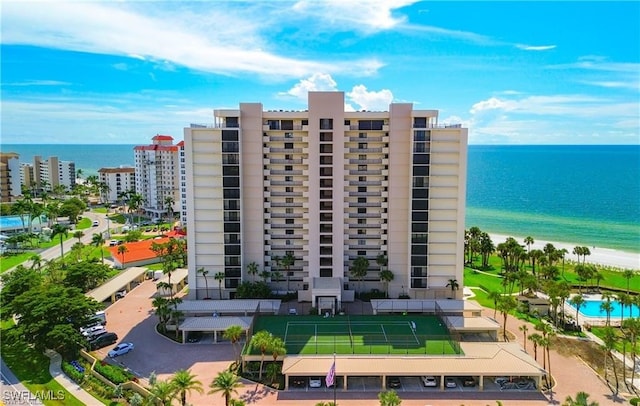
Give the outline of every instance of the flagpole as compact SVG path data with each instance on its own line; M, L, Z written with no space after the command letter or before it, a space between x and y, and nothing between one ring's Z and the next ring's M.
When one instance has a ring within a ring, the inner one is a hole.
M337 406L336 401L336 397L337 379L337 374L335 374L334 384L333 386L334 402L334 406ZM334 368L335 370L335 366L336 354L334 351L333 358L333 362Z

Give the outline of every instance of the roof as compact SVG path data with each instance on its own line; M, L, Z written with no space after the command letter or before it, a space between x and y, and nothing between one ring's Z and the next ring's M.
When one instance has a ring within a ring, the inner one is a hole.
M157 239L152 239L122 244L128 249L124 254L124 263L121 264L126 266L126 263L134 263L139 261L148 260L153 258L157 258L157 254L151 250L152 243L156 243L160 244L168 242L170 240L169 236ZM123 258L122 254L118 253L119 246L114 246L109 248L109 250L112 256L117 262L121 263Z
M472 317L450 316L445 316L449 328L458 332L471 331L475 332L480 331L484 332L487 331L498 331L500 328L500 324L493 320L483 317Z
M161 135L159 134L155 136L151 139L154 140L173 141L174 138L172 136L166 135Z
M171 280L172 284L176 284L181 282L187 277L188 273L188 269L186 268L178 268L171 272ZM159 283L169 283L169 276L170 275L166 274L159 280L158 280L156 284Z
M185 313L209 313L218 312L222 313L245 312L249 313L260 312L276 312L280 309L281 300L264 299L260 300L256 299L234 299L232 300L185 300L178 304L177 309Z
M515 343L493 342L485 343L460 342L465 355L457 356L357 356L350 355L335 357L337 375L360 376L383 375L391 376L422 375L449 375L458 376L463 375L482 376L542 376L545 372L530 355L523 351L519 344ZM283 361L282 374L293 376L325 375L330 368L333 361L333 356L286 356Z
M458 311L458 312L474 310L481 311L482 307L477 304L477 302L464 300L448 300L437 300L436 303L439 308L443 311Z
M114 168L112 167L109 167L105 168L100 168L97 173L134 173L136 168L132 167L118 167Z
M86 293L86 296L94 299L98 302L102 302L108 299L117 291L125 287L130 282L138 278L146 272L148 271L147 268L139 267L132 267L123 271L97 288L91 291Z
M248 330L252 322L253 317L188 317L180 324L179 329L183 331L225 331L229 326L238 325L244 330Z
M178 146L174 145L146 145L142 146L135 146L134 149L139 151L142 150L147 150L168 151L178 151Z

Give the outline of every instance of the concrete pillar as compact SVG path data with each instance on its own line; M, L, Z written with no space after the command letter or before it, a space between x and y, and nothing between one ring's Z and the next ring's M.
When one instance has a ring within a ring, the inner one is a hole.
M385 386L386 380L386 375L382 375L381 390L384 391L386 390Z
M218 342L217 337L217 332L218 331L214 330L214 343L217 343Z
M346 391L348 389L347 384L348 376L346 375L345 374L343 379L344 381L344 390Z
M183 330L182 333L182 343L186 343L186 339L187 331Z
M445 378L442 374L440 377L440 389L442 392L445 388Z
M479 378L479 391L483 391L484 389L484 376L480 375Z

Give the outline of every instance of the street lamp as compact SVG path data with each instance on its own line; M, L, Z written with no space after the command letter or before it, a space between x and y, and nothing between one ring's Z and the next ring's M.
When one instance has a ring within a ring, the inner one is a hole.
M107 226L106 237L107 239L110 238L110 220L107 213L106 218Z

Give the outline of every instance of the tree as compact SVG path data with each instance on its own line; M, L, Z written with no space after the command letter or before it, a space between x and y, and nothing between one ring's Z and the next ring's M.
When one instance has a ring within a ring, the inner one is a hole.
M197 270L197 273L202 275L205 281L205 285L206 295L205 299L210 299L208 284L207 276L209 273L210 272L203 267Z
M607 358L610 358L612 362L613 371L615 379L615 390L614 395L618 396L617 395L619 391L619 384L616 367L616 363L613 354L617 340L618 340L617 336L613 328L607 325L604 329L602 339L603 343L604 343L602 347L605 353L604 366L605 371L605 375L604 379L608 381L607 376Z
M537 360L537 351L538 345L543 337L539 334L537 333L533 333L528 336L529 341L531 341L533 345L534 349L534 358L536 362Z
M527 351L526 346L527 342L527 338L528 326L525 324L524 324L520 326L519 329L523 334L523 339L524 349L526 353Z
M265 356L271 345L271 341L273 340L273 335L269 332L265 330L262 330L255 333L251 338L250 344L252 348L258 348L261 353L261 357L259 375L259 380L263 379L262 378L262 374L264 361Z
M233 347L236 354L236 363L239 364L240 353L237 348L237 344L241 339L243 334L243 330L241 326L237 325L231 325L225 329L223 334L223 338L228 339L231 343Z
M493 318L496 319L496 316L498 308L498 303L502 297L502 293L497 290L493 290L489 292L488 291L487 297L488 299L493 301L494 307L494 313Z
M533 237L529 236L527 236L524 240L524 242L527 247L528 252L531 252L531 246L534 242L534 241Z
M288 294L290 290L290 286L289 284L291 273L290 268L295 262L295 258L292 253L288 252L287 253L283 259L282 257L282 265L285 269L287 284L287 292Z
M384 268L388 266L388 259L384 254L383 252L376 257L376 262L380 268L380 272L381 272L385 269Z
M179 394L181 403L182 406L186 406L186 395L192 391L195 391L199 393L203 393L202 383L200 381L196 380L196 376L192 374L189 370L179 369L181 370L176 371L174 375L170 381L171 385L175 388L175 391Z
M576 325L579 325L579 312L580 308L585 302L585 300L583 296L579 294L576 295L569 299L570 304L572 304L576 309Z
M84 232L80 230L78 230L74 232L73 235L74 238L78 239L78 243L82 243L81 239L84 235Z
M397 393L393 390L389 390L378 393L378 398L380 402L380 406L400 406L402 402L400 398Z
M623 275L626 280L626 293L629 294L630 288L630 281L636 274L636 272L632 270L628 269L626 269L623 271Z
M259 266L257 262L253 261L247 265L247 273L252 276L252 281L255 281L255 277L258 273L259 269Z
M610 321L611 313L613 309L613 306L610 300L610 298L608 298L600 304L600 311L604 311L606 314L606 326L610 326Z
M277 377L281 374L281 369L282 371L281 365L280 365L276 363L272 363L267 366L266 373L266 377L272 384L276 381Z
M174 214L173 210L173 206L175 202L174 198L171 196L166 196L164 200L164 203L165 209L167 213L167 219L169 223L172 223L173 216Z
M389 297L388 291L389 289L389 283L394 279L394 275L393 272L388 269L386 269L380 271L380 280L384 282L385 288L385 297Z
M94 233L92 236L91 245L98 247L100 250L101 257L101 261L104 265L104 252L103 248L102 248L105 243L105 239L103 238L102 234L98 233Z
M68 266L63 284L68 287L75 287L84 292L87 292L95 288L107 280L110 267L100 263L88 261L83 261L81 262L73 263Z
M354 260L351 269L351 273L359 282L359 292L362 293L362 284L363 280L367 273L369 266L369 261L365 257L359 256Z
M69 228L66 226L59 224L55 224L52 228L52 232L51 237L52 239L57 236L59 237L61 253L61 258L65 257L64 256L64 249L63 244L64 240L68 235Z
M41 270L42 266L42 257L38 254L33 254L29 259L31 262L31 269L35 269L39 271Z
M42 274L31 268L27 268L22 265L18 265L12 272L6 272L0 276L2 284L2 291L0 295L0 315L3 319L7 319L11 318L13 314L10 307L14 299L34 288L39 287L43 282Z
M218 280L219 288L219 297L221 301L222 299L222 283L225 279L225 273L223 272L218 272L214 274L214 278L217 282Z
M507 325L507 321L509 312L510 312L516 308L517 304L515 300L510 294L506 296L502 296L498 303L498 307L501 312L503 316L503 337L505 341L509 340L506 334Z
M631 369L632 373L631 379L632 383L635 379L637 357L636 357L638 345L638 339L640 336L640 318L629 318L624 320L622 326L622 330L625 335L628 339L630 343L630 348L631 354L630 354L633 364Z
M269 344L269 351L273 358L274 364L277 360L277 358L286 354L286 347L284 341L279 337L273 336Z
M157 405L158 401L162 406L171 406L172 402L176 395L176 391L174 386L171 382L167 381L158 381L149 388L150 395L148 399L150 405Z
M225 405L230 406L231 395L234 393L237 393L237 388L241 386L237 376L229 371L223 371L218 374L210 384L210 388L213 388L207 393L212 394L221 392L225 400Z
M159 319L160 327L163 332L166 332L166 326L171 316L171 311L169 307L169 301L165 298L160 296L156 296L152 301L152 305L155 309L155 312ZM168 289L172 287L164 282L160 282L157 287L159 289L168 287Z
M581 391L577 393L574 400L571 396L567 396L562 406L599 406L598 402L588 400L589 394Z
M455 298L455 291L459 289L459 284L457 280L458 279L449 279L448 283L447 283L446 287L450 287L451 291L451 298Z
M121 254L121 268L124 269L125 265L125 253L129 252L128 251L128 248L123 244L124 245L119 245L117 248L117 252L120 256Z

